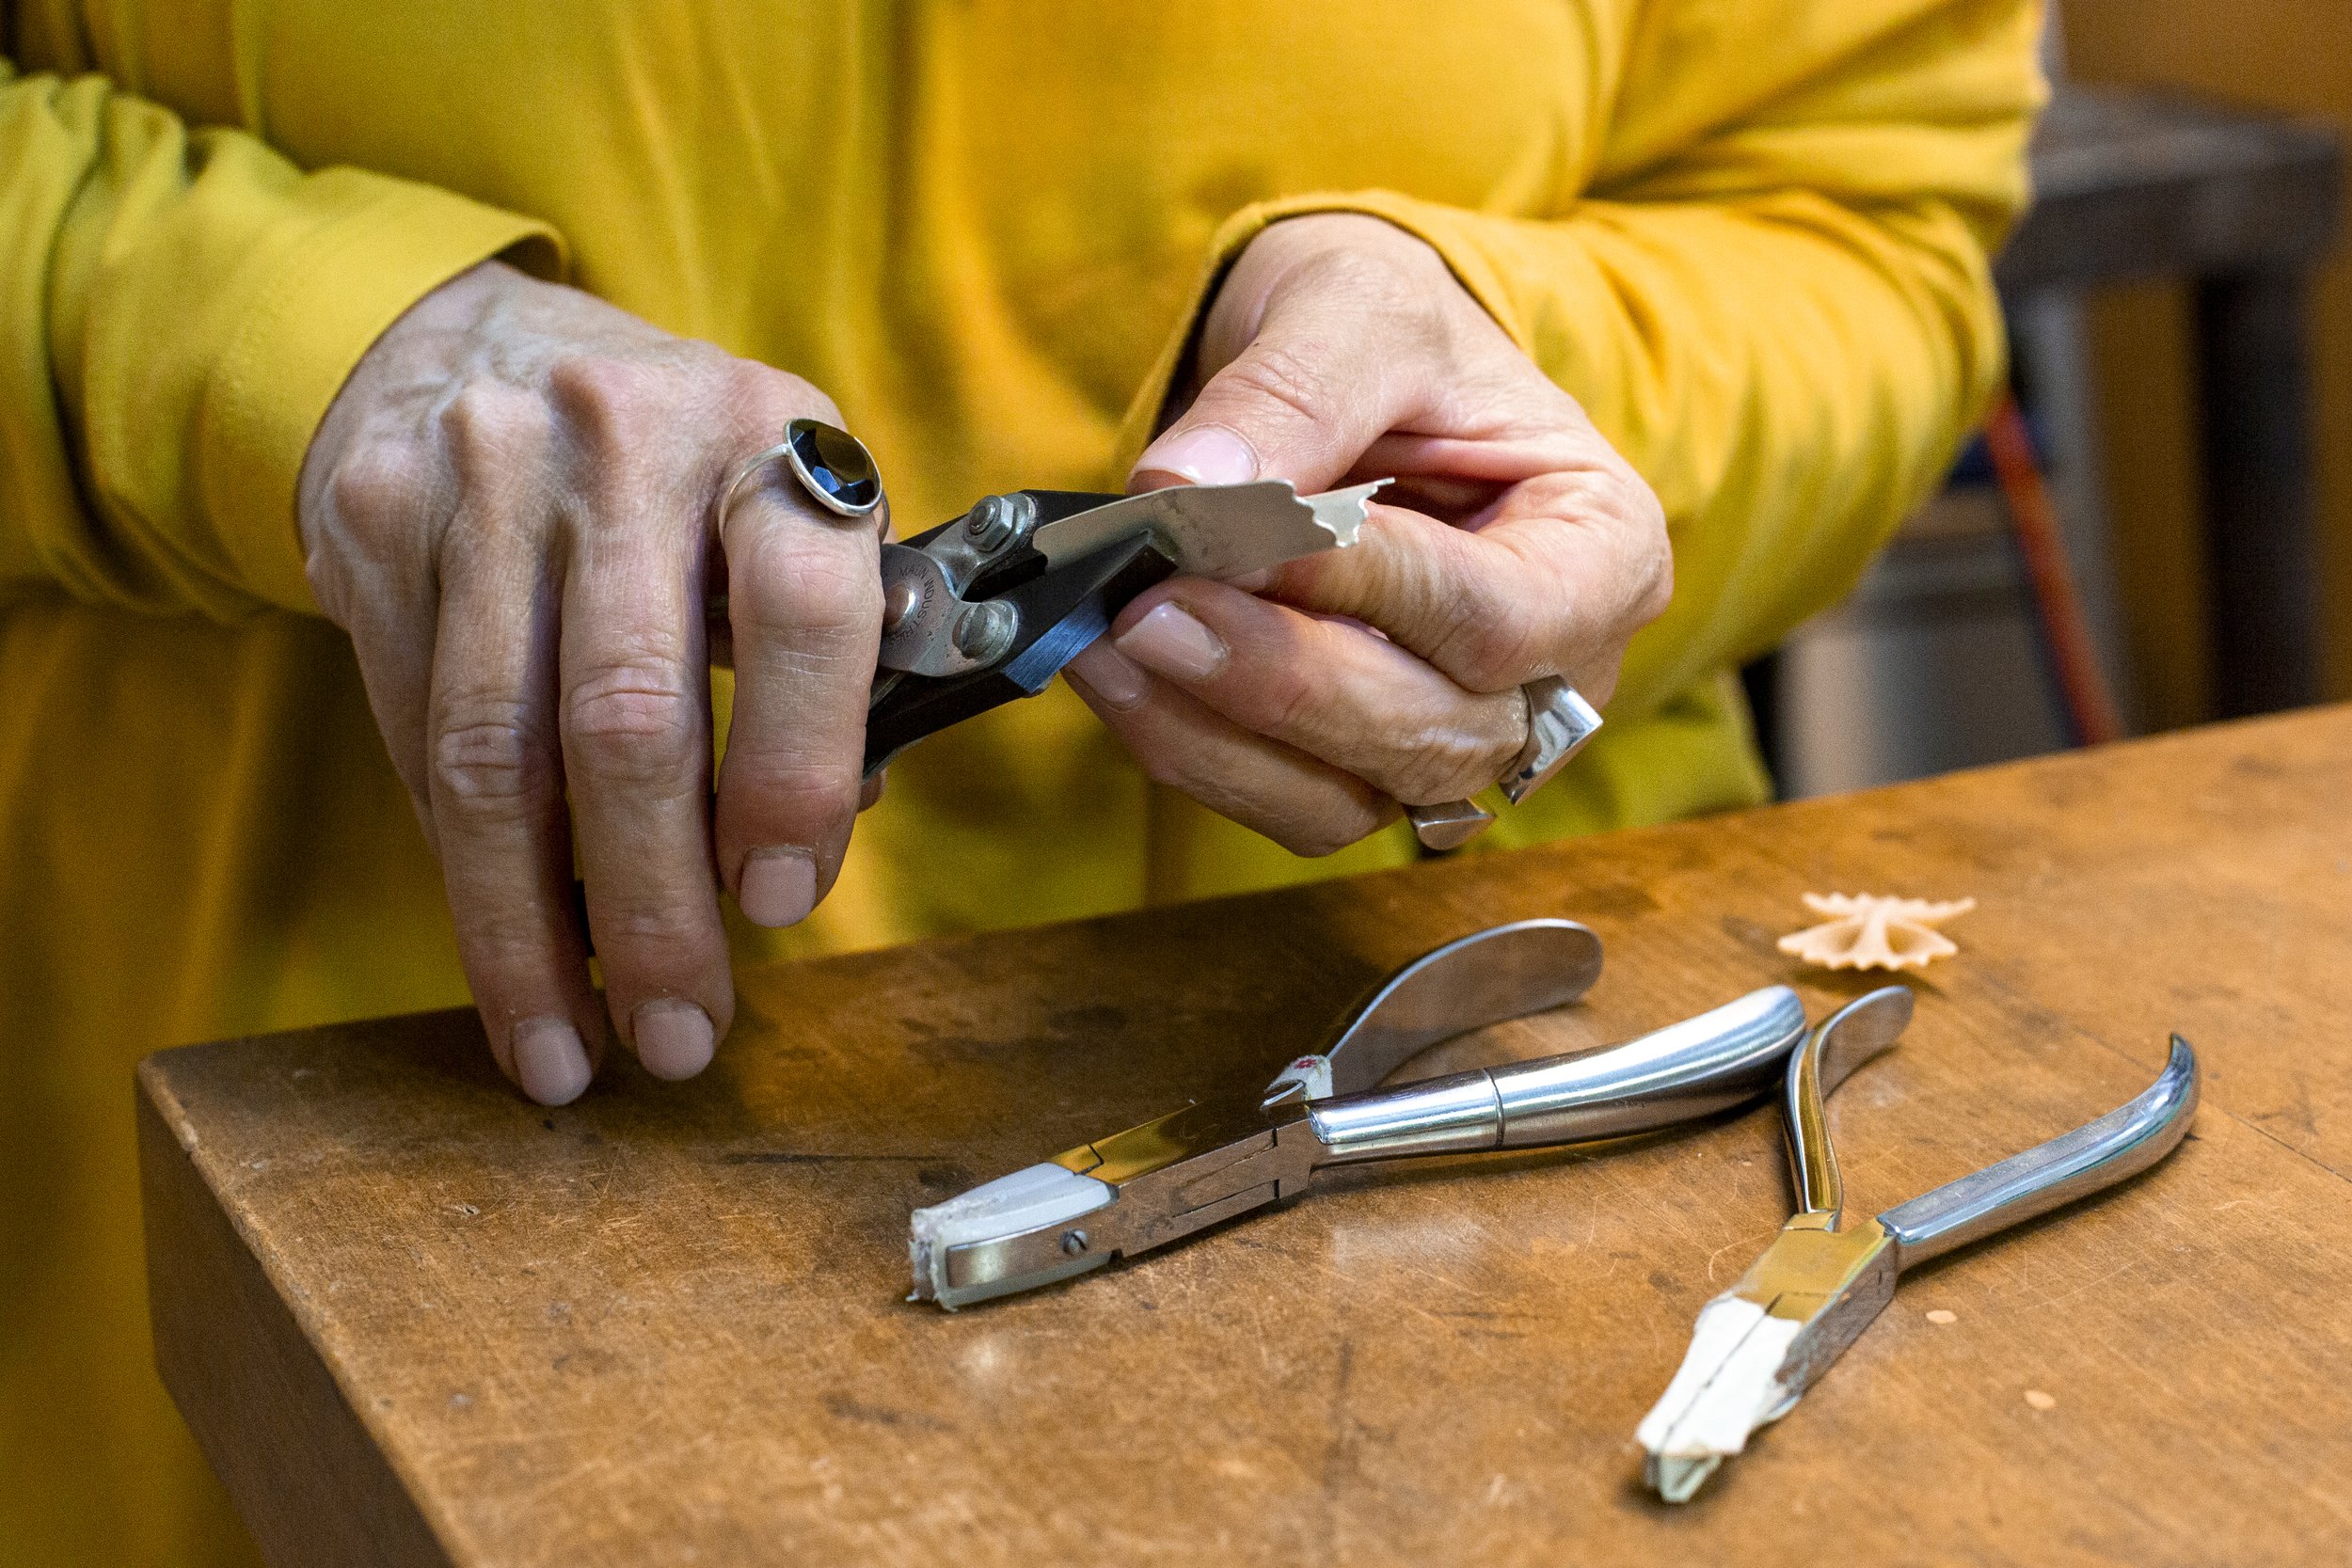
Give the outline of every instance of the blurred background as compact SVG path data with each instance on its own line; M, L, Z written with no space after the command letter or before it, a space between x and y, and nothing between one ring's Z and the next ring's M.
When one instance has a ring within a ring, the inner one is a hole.
M2051 751L2072 744L2352 696L2352 259L2340 231L2352 177L2352 0L2060 0L2049 44L2058 94L2035 147L2038 204L1997 268L2014 341L2016 396L1850 597L1746 672L1765 745L1785 797L1826 793Z

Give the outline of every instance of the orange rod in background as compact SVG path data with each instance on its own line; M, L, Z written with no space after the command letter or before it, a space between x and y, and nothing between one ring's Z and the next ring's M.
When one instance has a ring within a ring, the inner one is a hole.
M2078 743L2090 746L2120 739L2123 733L2119 712L2091 641L2060 533L2056 509L2038 462L2026 420L2012 394L2004 393L1984 423L1984 436L2028 575L2036 610L2064 706Z

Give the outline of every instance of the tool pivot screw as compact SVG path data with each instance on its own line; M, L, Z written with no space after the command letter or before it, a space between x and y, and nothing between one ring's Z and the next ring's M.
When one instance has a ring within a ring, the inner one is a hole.
M972 507L963 524L974 547L984 555L996 553L1015 541L1034 522L1035 505L1027 496L1019 494L986 496Z
M1073 1229L1065 1233L1060 1240L1061 1250L1068 1256L1074 1257L1084 1254L1089 1249L1089 1240L1086 1231L1082 1229Z
M993 663L1009 650L1019 629L1019 613L1013 605L999 600L988 600L968 604L959 615L951 633L958 652L981 664Z

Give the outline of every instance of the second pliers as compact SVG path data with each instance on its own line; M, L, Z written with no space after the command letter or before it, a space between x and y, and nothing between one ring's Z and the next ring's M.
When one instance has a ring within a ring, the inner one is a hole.
M952 1307L1051 1284L1304 1192L1316 1169L1334 1164L1579 1143L1644 1132L1728 1109L1768 1090L1806 1027L1801 1000L1787 986L1770 986L1709 1012L1613 1047L1434 1077L1382 1091L1372 1086L1422 1048L1474 1028L1574 1002L1599 974L1601 943L1586 927L1558 919L1494 927L1441 946L1392 974L1343 1020L1324 1048L1291 1062L1264 1090L1196 1102L1121 1132L1096 1139L912 1215L910 1243L914 1297Z

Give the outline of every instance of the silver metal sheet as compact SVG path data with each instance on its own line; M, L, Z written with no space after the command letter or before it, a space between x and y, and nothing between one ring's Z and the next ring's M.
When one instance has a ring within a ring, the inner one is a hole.
M1302 499L1288 481L1275 480L1223 486L1175 486L1138 495L1037 529L1032 543L1055 567L1137 535L1151 534L1184 574L1228 580L1327 549L1352 546L1366 516L1366 502L1386 480Z

